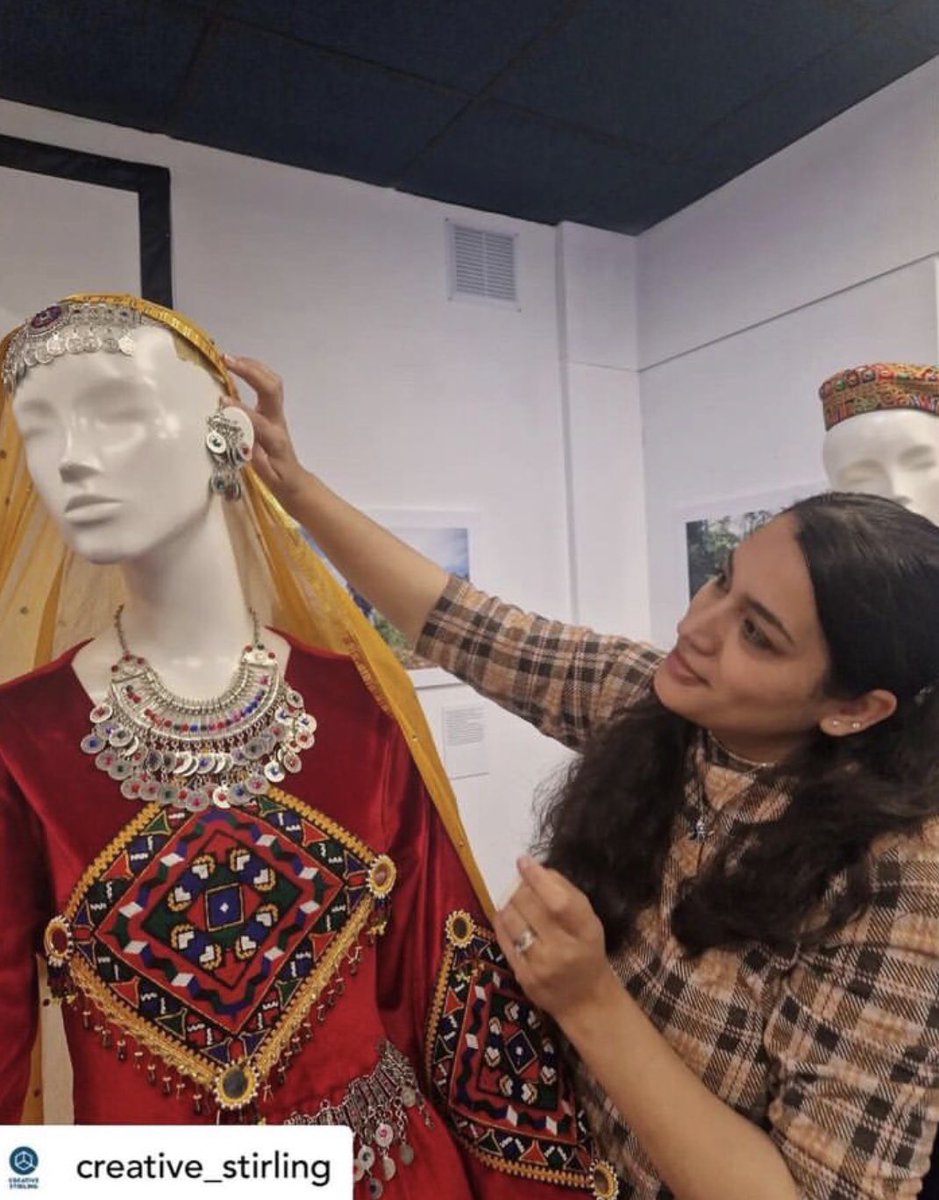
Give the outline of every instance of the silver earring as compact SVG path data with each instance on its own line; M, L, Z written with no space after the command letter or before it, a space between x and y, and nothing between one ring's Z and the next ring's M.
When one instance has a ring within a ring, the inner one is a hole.
M829 722L832 728L836 728L840 726L841 722L837 719L833 719Z
M851 727L853 730L857 730L861 728L861 723L858 721L851 721Z
M238 500L242 493L240 474L246 463L250 461L253 436L253 429L250 420L243 411L233 406L227 406L216 411L207 418L208 431L204 440L212 462L210 486L212 492L230 501Z

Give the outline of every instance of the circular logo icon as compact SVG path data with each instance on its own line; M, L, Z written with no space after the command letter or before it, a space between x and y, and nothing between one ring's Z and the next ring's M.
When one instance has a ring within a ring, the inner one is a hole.
M9 1162L12 1169L17 1175L28 1176L36 1170L39 1160L38 1154L30 1147L22 1146L13 1150L10 1155Z

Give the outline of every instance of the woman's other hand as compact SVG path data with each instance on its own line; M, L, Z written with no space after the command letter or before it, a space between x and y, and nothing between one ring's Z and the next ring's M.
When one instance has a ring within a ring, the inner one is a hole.
M606 958L603 928L586 895L555 870L542 866L527 855L517 861L521 881L508 902L495 916L494 927L500 944L527 996L538 1006L550 1014L562 1027L601 997L609 984L616 983Z

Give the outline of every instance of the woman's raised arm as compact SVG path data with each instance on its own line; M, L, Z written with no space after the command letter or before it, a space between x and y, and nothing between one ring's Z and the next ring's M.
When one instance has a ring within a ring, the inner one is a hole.
M447 572L342 499L300 463L293 448L285 418L282 380L268 367L252 358L225 356L226 363L233 374L247 383L257 394L257 407L245 406L255 428L256 438L253 466L281 504L310 534L347 581L413 642L417 639L448 580Z

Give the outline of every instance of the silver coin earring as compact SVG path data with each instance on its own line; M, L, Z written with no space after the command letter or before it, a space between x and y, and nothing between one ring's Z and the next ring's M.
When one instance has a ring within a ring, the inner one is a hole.
M242 496L241 472L251 457L253 442L253 427L247 414L235 406L227 406L217 410L207 418L207 430L205 442L212 464L210 491L230 501L237 501Z

